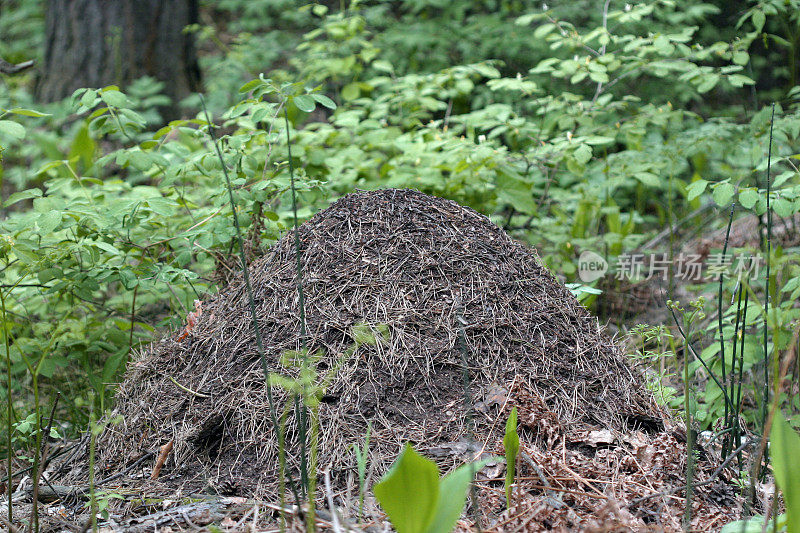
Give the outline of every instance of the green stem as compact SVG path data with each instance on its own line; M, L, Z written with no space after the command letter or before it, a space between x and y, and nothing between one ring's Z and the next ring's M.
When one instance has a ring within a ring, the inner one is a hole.
M38 382L38 371L33 373L32 379L34 396L35 424L35 435L34 460L32 474L32 479L35 486L39 479L40 455L42 439L41 430L41 417L40 398ZM31 526L35 532L39 532L38 507L37 498L32 501L32 513Z
M13 524L13 511L12 496L13 492L12 467L12 459L13 455L12 442L13 423L12 392L12 367L10 359L10 346L8 330L6 319L6 311L4 295L0 290L0 306L2 307L3 333L6 356L6 365L7 375L6 384L7 390L6 413L7 419L6 423L7 437L7 462L8 482L7 486L8 498L8 523Z
M689 354L690 354L688 338L684 338L684 405L686 424L687 454L686 481L686 490L685 509L683 521L684 530L690 530L692 511L693 479L694 469L694 438L692 428L692 419L690 405L689 368Z

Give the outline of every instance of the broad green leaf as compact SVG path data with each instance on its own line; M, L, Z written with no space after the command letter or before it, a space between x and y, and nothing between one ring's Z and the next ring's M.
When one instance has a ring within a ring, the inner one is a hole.
M752 19L754 25L757 32L761 32L764 26L766 18L765 13L761 10L757 10L753 12Z
M346 101L354 100L360 96L360 89L358 83L351 83L346 85L342 89L341 94L342 98Z
M711 73L713 74L704 74L698 84L697 89L699 93L704 93L709 91L715 87L719 81L720 77L718 74Z
M658 187L661 182L658 176L650 172L638 172L633 175L636 179L645 185L652 187Z
M3 204L3 207L7 207L25 199L36 198L41 197L43 193L40 189L28 189L26 190L17 192L10 195Z
M52 210L48 212L41 214L37 220L37 224L39 228L39 234L42 235L52 233L60 223L62 218L62 214L60 211Z
M103 241L97 241L93 243L96 247L109 253L113 255L122 255L121 251L112 245Z
M20 124L16 122L8 120L0 120L0 134L8 135L17 139L21 139L25 137L26 132L24 127Z
M124 94L117 90L106 90L100 95L104 102L111 106L116 107L125 107L128 103L127 97Z
M584 165L591 159L592 155L592 150L590 146L586 144L582 144L574 151L573 155L579 164Z
M514 482L516 473L515 471L517 455L520 447L520 442L517 430L517 423L518 419L516 406L514 407L506 424L505 435L503 441L506 457L506 469L505 488L507 507L511 507L512 486Z
M800 463L798 459L800 455L800 435L788 424L781 411L777 411L775 415L770 433L770 448L772 457L773 471L776 482L783 495L786 508L788 533L800 533Z
M701 179L693 182L687 187L687 200L691 201L698 197L705 191L708 185L708 181Z
M759 194L757 190L751 189L746 189L739 192L739 203L747 209L751 209L755 205L759 199Z
M296 107L302 111L307 112L311 112L315 109L316 105L314 100L311 96L307 95L299 95L295 97L294 96L293 101Z
M793 203L784 198L780 197L774 200L771 204L772 209L778 216L783 217L788 217L792 215L794 211Z
M264 83L259 79L254 79L240 87L239 92L241 93L245 93L249 92Z
M438 467L433 462L419 455L408 443L403 452L379 483L375 485L373 491L381 506L387 514L392 524L398 533L426 533L431 524L439 502L440 494Z
M336 103L328 97L321 94L315 93L311 94L312 98L317 102L329 109L336 109Z
M178 204L173 200L161 197L148 198L147 203L151 210L156 213L163 216L168 216L174 213L174 209Z
M49 114L41 113L41 112L34 110L22 108L14 108L9 110L10 113L26 116L35 117L41 117L52 116Z
M712 196L715 202L719 206L725 206L729 204L735 193L735 187L731 184L727 182L724 182L717 185L714 189Z
M746 51L742 50L738 50L733 53L732 58L733 62L738 65L746 65L749 60L749 55Z
M427 533L449 533L462 513L469 488L475 473L484 467L488 461L482 461L463 465L440 480L440 498L438 508Z
M611 143L615 141L614 137L604 136L589 136L584 139L584 143L591 145L598 145Z

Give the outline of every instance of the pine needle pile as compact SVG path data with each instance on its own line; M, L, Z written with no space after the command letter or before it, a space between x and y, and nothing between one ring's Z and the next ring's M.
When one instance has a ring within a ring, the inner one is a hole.
M351 484L357 464L349 446L362 442L371 423L370 468L377 480L407 441L440 464L443 471L475 456L475 445L495 454L511 407L519 408L521 438L542 449L582 440L591 430L663 432L665 423L638 375L631 371L614 342L603 336L597 322L541 264L535 252L512 240L486 217L453 202L409 190L383 190L348 194L298 228L308 347L318 376L328 382L320 408L319 469L328 469L337 490ZM148 490L214 491L274 499L279 481L278 435L270 421L265 382L253 332L248 301L241 277L204 303L192 327L159 341L132 363L116 395L119 424L109 426L98 442L99 478L122 471L146 454L154 454L169 441L175 445L157 480L143 482ZM289 356L302 348L294 235L290 232L250 268L260 329L270 370L291 379L300 372ZM291 393L272 384L278 415L285 418L286 468L297 480L300 468L297 413ZM375 331L376 342L354 345L354 327ZM470 394L465 394L463 360L467 360ZM118 482L137 483L129 470ZM76 468L73 480L83 474Z

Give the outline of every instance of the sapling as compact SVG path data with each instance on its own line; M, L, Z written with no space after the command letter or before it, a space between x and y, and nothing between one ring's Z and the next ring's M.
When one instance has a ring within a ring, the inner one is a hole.
M351 446L356 457L359 483L359 507L358 516L360 522L363 518L363 510L366 485L366 471L367 461L369 454L369 445L372 427L371 422L368 422L366 433L363 446L361 446L357 443Z
M507 507L511 508L511 502L513 491L513 485L516 474L516 465L517 457L520 446L520 440L517 431L517 408L514 406L506 424L505 435L503 441L506 457L505 495Z

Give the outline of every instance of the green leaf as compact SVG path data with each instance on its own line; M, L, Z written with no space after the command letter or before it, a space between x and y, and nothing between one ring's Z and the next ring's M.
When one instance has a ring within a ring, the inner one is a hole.
M296 107L302 111L307 112L311 112L315 109L316 105L314 100L311 96L307 95L299 95L295 97L294 96L293 101Z
M784 198L777 198L771 203L771 207L776 214L781 217L788 217L792 215L794 211L793 203Z
M3 207L7 207L25 199L36 198L41 197L43 193L40 189L28 189L23 191L22 191L11 194L2 205Z
M591 145L598 145L611 143L615 141L615 137L603 136L589 136L584 139L584 143Z
M360 96L360 89L358 83L351 83L346 85L342 89L341 94L342 98L346 101L354 100Z
M520 446L520 442L517 430L517 425L518 419L516 406L514 407L506 424L505 435L503 441L506 457L506 466L505 489L507 507L511 507L512 486L514 482L517 456Z
M178 204L173 200L161 197L155 197L147 199L147 204L153 212L163 216L169 216L173 214L175 208Z
M758 191L754 189L746 189L739 192L739 202L743 207L747 209L751 209L758 201L760 196Z
M756 31L760 33L762 31L765 24L766 17L764 12L760 10L753 11L752 20Z
M590 146L586 144L582 144L574 151L573 155L579 164L584 165L591 159L592 155L592 150Z
M51 234L60 223L62 218L62 214L60 211L52 210L48 212L41 214L37 220L37 224L39 228L39 235Z
M240 87L239 92L241 93L245 93L249 92L264 83L259 79L254 79Z
M24 127L20 124L16 122L7 120L0 120L0 134L8 135L17 139L21 139L25 137L26 132Z
M786 508L787 520L787 529L789 533L800 533L800 470L797 459L800 455L800 436L787 422L782 413L778 411L775 415L770 433L770 450L772 455L773 471L777 485L782 491Z
M712 74L707 74L702 77L697 86L698 93L704 93L709 91L715 87L719 81L720 77L718 74Z
M652 187L658 187L661 182L658 176L650 172L639 172L634 174L635 178L645 185Z
M426 533L431 524L440 499L439 474L435 463L419 455L408 443L403 452L379 483L375 485L373 491L381 506L387 514L392 524L398 533Z
M121 107L125 107L128 103L127 97L124 94L117 90L107 90L101 93L101 97L105 103L111 106L119 108Z
M718 206L725 206L729 204L735 193L735 187L731 184L727 182L724 182L717 185L714 189L712 196L714 200Z
M740 65L744 65L748 63L749 59L749 55L746 51L742 50L736 50L732 56L732 60L735 64Z
M336 103L328 97L321 94L315 93L311 94L312 98L317 102L329 109L336 109Z
M9 110L10 113L26 116L35 117L41 117L52 116L49 114L41 113L41 112L29 109L21 108L14 108Z
M708 185L708 181L701 179L693 182L687 187L688 200L691 201L698 197L705 191Z
M98 248L111 254L115 256L122 255L121 251L112 245L103 241L97 241L92 243Z
M435 515L427 533L450 533L463 510L468 490L476 472L485 466L486 461L463 465L440 480L440 501Z

